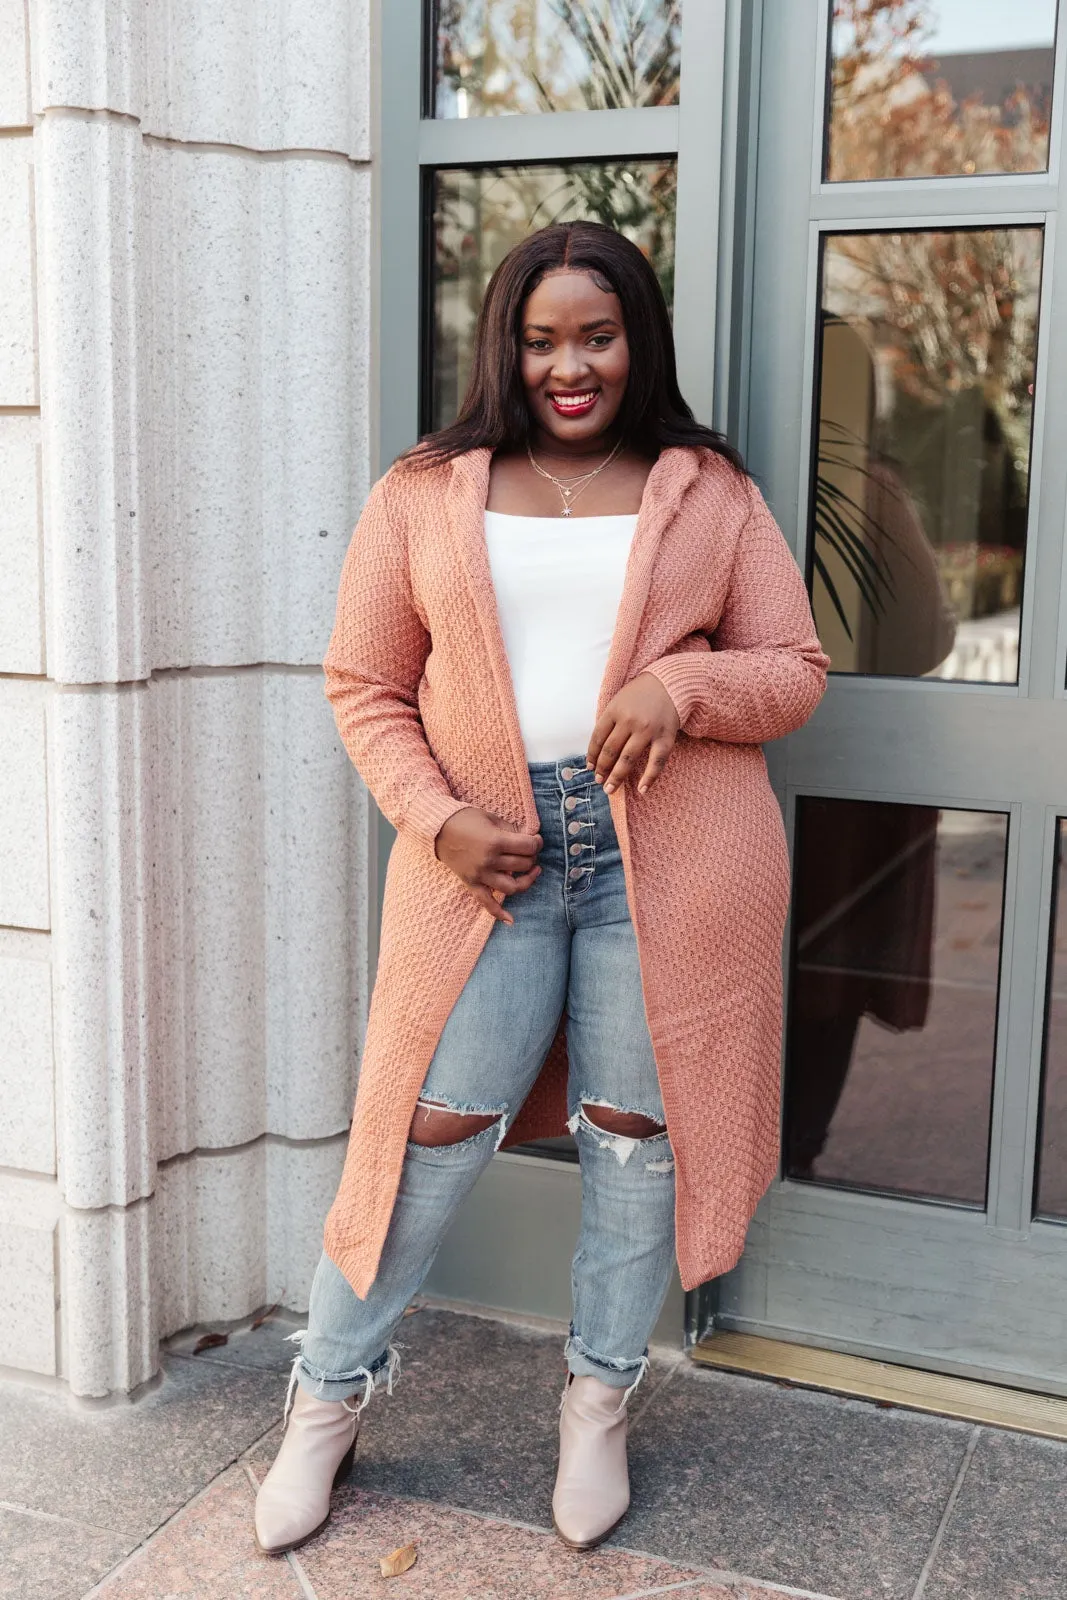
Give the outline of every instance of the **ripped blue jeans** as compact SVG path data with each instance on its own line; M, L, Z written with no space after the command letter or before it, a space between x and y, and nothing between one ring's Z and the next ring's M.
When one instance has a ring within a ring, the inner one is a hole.
M622 861L607 798L581 756L529 765L542 833L541 874L530 889L506 899L515 924L496 923L443 1031L424 1082L419 1105L494 1116L490 1126L458 1143L429 1147L410 1142L376 1281L362 1301L325 1253L318 1264L311 1291L309 1321L294 1367L294 1380L320 1398L369 1400L375 1386L391 1384L397 1362L390 1337L427 1274L453 1216L488 1163L533 1085L564 1010L570 1068L568 1111L581 1166L581 1224L572 1270L573 1320L565 1352L570 1371L625 1389L637 1384L647 1365L647 1342L663 1304L674 1264L674 1164L667 1131L634 1139L596 1127L597 1106L638 1114L661 1126L666 1123L643 1002L635 936L627 906Z

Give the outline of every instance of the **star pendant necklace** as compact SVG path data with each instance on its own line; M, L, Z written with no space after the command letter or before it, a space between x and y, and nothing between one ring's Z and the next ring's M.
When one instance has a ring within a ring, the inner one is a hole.
M554 484L560 493L563 504L561 512L562 517L571 517L573 503L589 485L618 455L622 447L621 438L602 463L591 471L568 478L562 478L549 472L535 461L531 446L527 444L527 452L531 465L536 473Z

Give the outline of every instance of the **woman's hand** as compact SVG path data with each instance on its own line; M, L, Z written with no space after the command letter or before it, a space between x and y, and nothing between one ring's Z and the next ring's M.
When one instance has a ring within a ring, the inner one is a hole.
M594 727L587 753L587 761L596 768L596 777L608 795L628 778L640 763L646 751L649 755L637 789L643 794L663 770L676 739L680 723L678 712L670 695L655 674L641 673L627 683L610 701Z
M435 839L435 852L438 858L458 876L470 892L498 921L514 924L514 917L504 910L492 891L509 894L529 889L542 871L535 859L543 845L541 834L522 834L478 807L470 806L457 811L443 824Z

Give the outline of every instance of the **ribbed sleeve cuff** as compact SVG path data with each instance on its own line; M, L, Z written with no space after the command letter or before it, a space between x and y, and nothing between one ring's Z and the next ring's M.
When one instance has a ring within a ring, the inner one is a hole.
M641 670L657 677L667 691L675 705L683 731L690 716L707 692L708 672L708 658L706 653L686 651L662 658Z
M410 833L426 846L431 854L435 854L435 840L442 826L456 812L467 807L470 803L457 798L446 791L426 788L418 792L410 803L399 826L398 831Z

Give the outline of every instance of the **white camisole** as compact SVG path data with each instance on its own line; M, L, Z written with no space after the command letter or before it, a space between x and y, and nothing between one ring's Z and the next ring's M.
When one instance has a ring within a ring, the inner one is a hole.
M637 521L636 514L562 518L532 517L485 511L485 534L502 633L508 657L527 762L552 761L585 752L596 718L596 705L614 630L629 551Z

